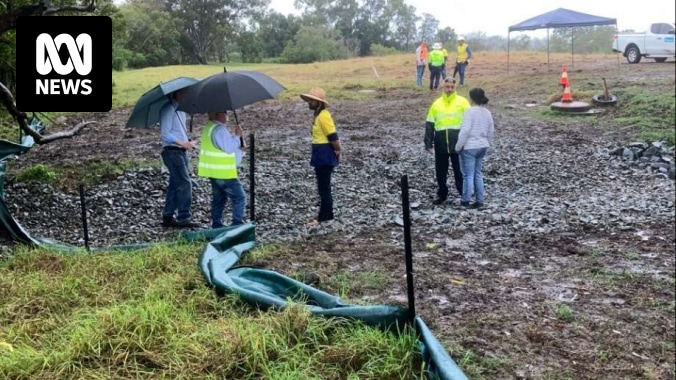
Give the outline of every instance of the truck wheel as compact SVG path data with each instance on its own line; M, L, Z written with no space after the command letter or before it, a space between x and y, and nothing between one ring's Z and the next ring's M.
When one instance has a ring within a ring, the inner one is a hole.
M661 58L654 58L655 61L659 63L662 63L666 61L668 59L663 57Z
M641 59L641 55L639 49L635 46L630 46L626 51L625 55L628 62L628 63L633 64L639 63Z

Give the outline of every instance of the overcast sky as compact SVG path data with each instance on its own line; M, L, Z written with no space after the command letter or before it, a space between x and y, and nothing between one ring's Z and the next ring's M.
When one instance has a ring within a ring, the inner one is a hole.
M483 31L489 35L496 35L507 36L508 27L543 13L559 8L563 8L602 17L616 18L618 30L633 29L638 32L647 30L650 23L657 22L674 22L676 9L674 0L628 0L624 1L612 0L480 0L405 0L406 3L414 6L419 16L425 13L430 13L439 21L441 28L448 26L454 29L457 34L467 34L471 32ZM294 0L271 0L271 8L283 14L300 14L293 7Z

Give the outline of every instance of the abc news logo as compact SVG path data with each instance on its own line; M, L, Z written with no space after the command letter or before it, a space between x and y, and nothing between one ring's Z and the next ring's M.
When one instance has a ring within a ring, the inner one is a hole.
M92 38L87 34L81 34L75 39L67 34L61 34L53 39L49 34L43 33L36 38L36 69L39 75L47 76L53 71L62 76L67 76L75 70L78 75L85 77L92 71ZM56 95L63 94L76 94L89 95L92 91L90 79L36 79L36 94ZM69 55L68 60L63 65L59 53L59 49L62 45L66 47Z
M41 17L39 24L34 17L20 17L17 24L17 108L25 112L108 112L112 105L112 20L107 16L57 16L55 17Z

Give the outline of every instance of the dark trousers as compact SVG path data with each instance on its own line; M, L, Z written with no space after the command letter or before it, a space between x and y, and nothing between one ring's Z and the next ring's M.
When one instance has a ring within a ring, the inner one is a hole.
M325 165L323 166L315 167L315 170L317 182L317 187L320 199L320 207L317 221L321 222L331 220L334 218L333 211L333 203L331 187L331 177L334 167L329 165Z
M436 176L438 187L437 194L439 199L447 199L449 191L448 188L447 183L449 164L449 157L452 166L455 185L459 195L462 195L463 183L463 177L460 166L460 159L458 153L435 152L435 164Z
M441 67L439 66L431 66L429 67L430 71L430 89L437 89L439 85L441 74Z

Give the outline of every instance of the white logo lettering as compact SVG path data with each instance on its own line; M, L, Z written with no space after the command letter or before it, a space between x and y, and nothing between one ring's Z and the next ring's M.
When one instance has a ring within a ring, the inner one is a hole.
M37 72L41 75L48 75L53 69L57 74L64 75L68 75L75 69L79 75L86 76L92 71L92 38L87 34L81 34L74 40L72 36L67 34L61 34L53 39L48 33L41 33L36 40L36 66ZM64 65L62 62L58 50L65 43L69 54L69 58ZM45 57L45 51L47 52L48 58Z

